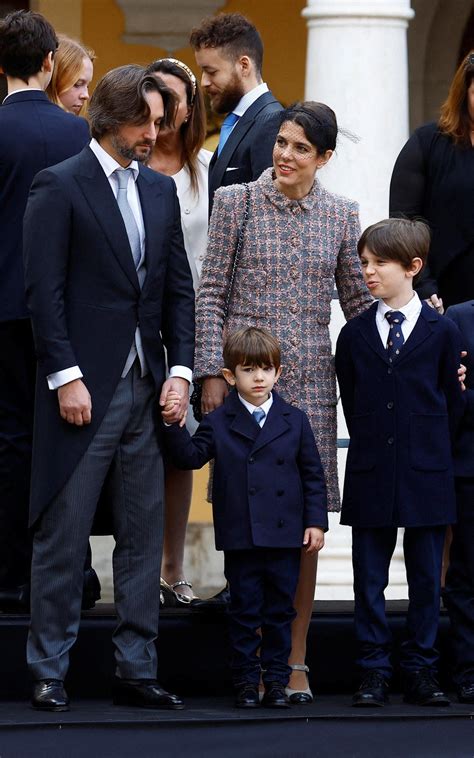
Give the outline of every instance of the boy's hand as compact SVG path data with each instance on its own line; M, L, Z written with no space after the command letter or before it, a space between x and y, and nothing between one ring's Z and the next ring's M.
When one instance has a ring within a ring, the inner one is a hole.
M180 401L180 395L175 391L168 392L164 406L161 411L163 419L165 423L172 423L171 419L172 419L179 405Z
M461 385L461 388L464 392L466 389L465 383L467 372L466 366L460 362L460 366L458 370L458 378ZM461 351L461 358L465 358L467 355L467 351Z
M324 545L324 533L323 529L316 527L310 527L305 529L303 542L303 546L307 546L305 551L308 553L313 553L318 551L322 549Z

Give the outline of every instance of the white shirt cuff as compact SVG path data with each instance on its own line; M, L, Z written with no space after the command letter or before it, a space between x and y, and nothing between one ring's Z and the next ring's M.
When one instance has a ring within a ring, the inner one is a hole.
M80 379L84 376L77 365L51 374L47 376L48 386L50 390L55 390L64 385L76 379Z
M172 378L172 377L183 378L191 384L192 380L192 370L185 366L177 365L170 368L169 373L169 377Z

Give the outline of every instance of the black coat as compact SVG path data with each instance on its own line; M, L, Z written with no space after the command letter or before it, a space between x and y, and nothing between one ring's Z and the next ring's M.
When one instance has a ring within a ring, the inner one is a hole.
M83 119L68 113L49 101L45 93L37 90L12 93L0 108L0 321L22 319L28 316L25 299L24 277L22 253L22 221L30 187L34 177L42 169L60 162L80 152L89 140L89 130L87 122Z
M451 445L465 407L465 401L457 376L460 361L461 341L459 331L452 322L424 303L419 317L398 358L391 365L378 332L375 319L378 303L374 303L366 312L348 322L340 332L336 350L336 369L344 413L350 436L344 483L341 523L360 527L415 526L431 526L455 523L456 513Z
M460 424L454 447L454 470L456 476L467 477L474 477L474 299L467 302L450 307L446 314L458 327L462 335L461 340L462 349L467 351L467 357L461 360L467 366L466 389L465 395L466 403L466 411Z
M253 547L294 548L302 547L304 529L311 526L327 529L327 505L324 475L313 434L306 413L286 403L274 390L273 402L264 425L260 428L233 389L220 407L205 417L192 438L187 431L176 424L165 427L165 443L175 465L184 469L198 469L211 459L215 459L212 499L216 546L217 550L249 549Z
M282 107L270 92L265 92L248 108L236 124L219 156L216 150L211 160L209 168L209 215L211 212L214 193L219 187L253 181L257 179L265 169L272 165L272 157L275 140L279 127L279 117Z
M194 340L194 290L182 238L179 207L173 180L141 166L137 182L146 233L146 278L141 291L139 285L123 220L108 179L93 152L87 146L79 155L39 174L32 185L24 220L24 248L27 301L31 313L38 361L30 518L32 524L66 482L97 430L118 383L139 322L145 356L158 393L165 377L165 345L170 365L183 365L192 368ZM92 424L82 427L70 425L60 418L56 392L48 389L46 376L74 365L79 366L92 399Z

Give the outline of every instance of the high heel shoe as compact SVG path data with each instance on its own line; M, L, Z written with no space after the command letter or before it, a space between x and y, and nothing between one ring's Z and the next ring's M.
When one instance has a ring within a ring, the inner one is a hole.
M307 688L303 690L295 690L289 687L285 687L285 692L291 704L308 704L313 702L313 696L309 684ZM302 671L306 673L306 676L309 672L309 668L304 664L290 664L290 668L295 671Z
M177 591L176 588L182 586L186 586L192 589L192 584L186 580L179 580L171 584L170 584L160 577L160 606L165 607L174 608L189 605L193 599Z

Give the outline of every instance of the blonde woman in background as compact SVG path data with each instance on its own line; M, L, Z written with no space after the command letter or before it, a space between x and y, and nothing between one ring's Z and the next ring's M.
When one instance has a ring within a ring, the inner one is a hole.
M96 56L94 52L79 42L63 35L58 35L59 45L54 57L54 68L52 77L46 92L50 100L65 110L76 115L84 115L85 106L89 98L89 86L93 76L93 62Z

